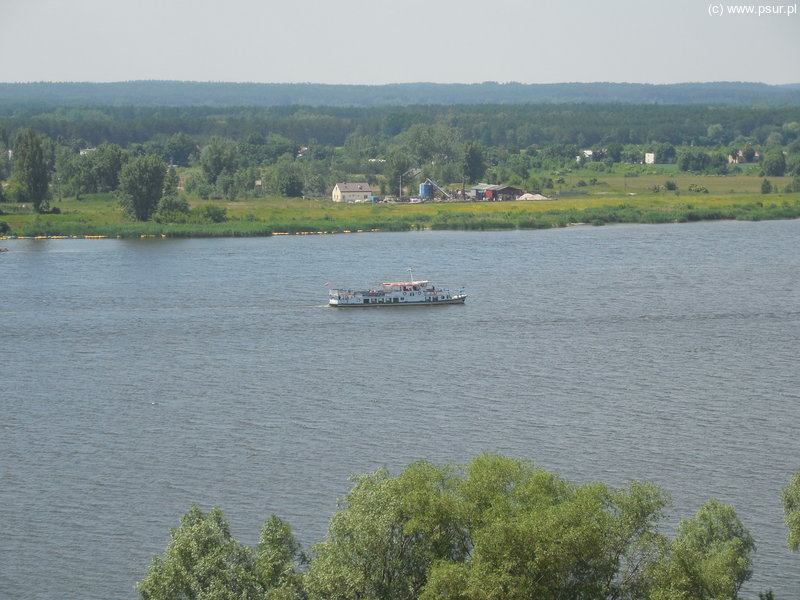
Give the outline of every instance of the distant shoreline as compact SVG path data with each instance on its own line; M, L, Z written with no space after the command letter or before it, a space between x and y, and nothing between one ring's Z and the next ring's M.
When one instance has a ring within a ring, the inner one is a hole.
M591 103L637 104L699 104L724 106L767 105L800 105L800 83L773 85L755 82L694 82L667 84L623 83L606 82L525 84L516 82L452 83L446 84L422 82L370 85L302 83L250 83L141 80L103 83L81 82L54 82L0 83L0 108L32 104L50 106L102 105L123 106L272 106L362 107L461 104Z

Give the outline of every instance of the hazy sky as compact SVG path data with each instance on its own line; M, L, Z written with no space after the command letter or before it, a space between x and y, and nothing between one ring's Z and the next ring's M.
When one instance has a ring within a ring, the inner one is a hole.
M758 81L770 83L800 83L800 3L743 4L714 0L395 0L75 0L0 0L0 81L120 81L146 79L213 81L353 83L516 81L526 83L597 81L664 83L695 81ZM731 10L752 10L754 14L731 14ZM762 14L768 9L784 14Z

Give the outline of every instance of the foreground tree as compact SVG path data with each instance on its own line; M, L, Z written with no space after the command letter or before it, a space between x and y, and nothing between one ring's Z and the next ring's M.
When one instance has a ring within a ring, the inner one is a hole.
M162 558L155 557L145 578L137 584L142 600L262 600L265 591L256 574L254 553L231 536L228 524L219 509L213 507L207 514L194 505L181 519L181 526L170 531L170 541Z
M267 597L271 600L290 600L303 597L301 566L307 563L307 558L292 533L289 524L273 514L266 522L262 530L260 539L256 552L256 571L262 586L269 592Z
M46 212L49 207L49 174L42 144L39 134L31 128L22 131L16 139L14 146L12 173L12 186L16 191L18 202L31 204L36 212Z
M653 570L653 590L650 597L654 600L672 600L676 599L709 600L737 599L742 585L751 577L752 560L751 556L755 549L755 541L739 519L731 506L723 505L712 499L701 506L695 518L682 521L678 529L678 534Z
M410 465L399 477L392 477L385 469L356 478L355 486L345 498L341 510L332 518L327 539L315 547L315 556L306 579L306 587L310 598L322 600L348 600L354 598L368 598L378 600L412 600L418 597L426 581L428 569L438 560L463 559L466 553L465 532L460 525L452 475L449 469L436 467L425 461Z
M166 167L159 157L152 155L144 155L131 160L122 169L119 176L120 183L119 185L120 203L127 215L139 221L145 221L149 220L157 208L163 192Z
M485 454L470 462L465 473L423 462L413 464L397 477L392 477L384 470L358 478L342 509L333 517L327 540L315 548L316 554L307 578L309 598L330 599L371 598L389 600L420 599L467 599L482 600L514 598L642 598L648 582L647 573L666 543L656 528L668 498L656 485L636 482L617 492L600 483L576 486L527 462Z
M658 486L637 481L617 492L600 483L576 486L529 463L492 455L484 455L473 460L460 487L473 547L470 557L464 562L440 561L434 565L421 598L428 600L443 598L483 599L528 598L640 598L647 585L646 570L654 561L665 541L657 531L657 525L668 499Z
M243 547L231 537L221 513L216 508L205 514L195 506L183 517L181 527L171 531L171 539L163 558L155 558L146 578L138 586L143 600L216 600L262 598L269 600L704 600L735 600L750 575L755 542L732 508L712 500L703 505L695 518L682 521L671 543L658 529L669 499L657 484L635 481L617 490L600 483L577 485L528 462L485 453L463 467L437 466L423 460L412 464L396 477L385 469L359 477L333 517L325 540L314 547L314 556L307 571L302 571L306 560L288 524L273 515L266 521L256 550ZM797 515L800 504L800 472L783 494L787 515ZM797 535L797 519L790 521L790 531ZM796 548L799 540L790 533L790 545Z
M793 477L790 483L782 492L781 498L784 508L786 523L788 527L788 534L787 539L790 550L797 552L800 547L800 470Z

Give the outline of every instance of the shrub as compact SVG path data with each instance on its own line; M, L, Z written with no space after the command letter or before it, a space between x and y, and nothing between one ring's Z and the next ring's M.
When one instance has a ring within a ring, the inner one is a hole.
M161 214L172 213L176 212L181 213L189 213L189 203L184 197L175 195L168 195L161 198L158 205L157 212Z
M204 205L197 208L194 212L197 216L203 220L218 223L223 222L227 220L227 208L216 205Z
M171 223L175 224L182 223L186 223L190 222L190 213L179 211L159 211L154 215L153 220L158 223Z
M800 177L795 176L791 183L787 184L785 188L785 193L791 193L800 192Z

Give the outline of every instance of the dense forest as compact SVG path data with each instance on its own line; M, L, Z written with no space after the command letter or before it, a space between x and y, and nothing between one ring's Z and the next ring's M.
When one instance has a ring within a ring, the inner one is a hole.
M301 145L319 144L342 147L352 135L368 138L370 143L386 142L416 125L447 127L465 141L476 141L488 147L498 146L514 152L532 145L571 144L586 147L602 143L644 144L662 142L677 145L722 145L736 142L753 144L790 143L797 138L791 124L800 122L800 105L779 107L730 107L687 105L563 104L481 105L414 105L402 107L359 108L286 106L274 107L218 107L66 106L50 109L28 104L0 110L0 126L11 136L17 130L31 127L52 139L79 140L95 145L105 142L123 145L160 140L178 132L195 136L201 143L214 134L242 141L252 134L280 134ZM780 134L780 138L767 139L774 133Z
M530 84L486 82L477 84L412 83L377 85L337 85L302 83L242 83L151 81L129 81L112 83L75 82L71 83L0 83L0 107L32 102L42 106L89 105L182 106L277 106L296 105L319 106L397 106L427 104L595 103L744 105L800 105L800 84L781 85L741 82L722 82L666 84L612 83L605 82L587 83Z

